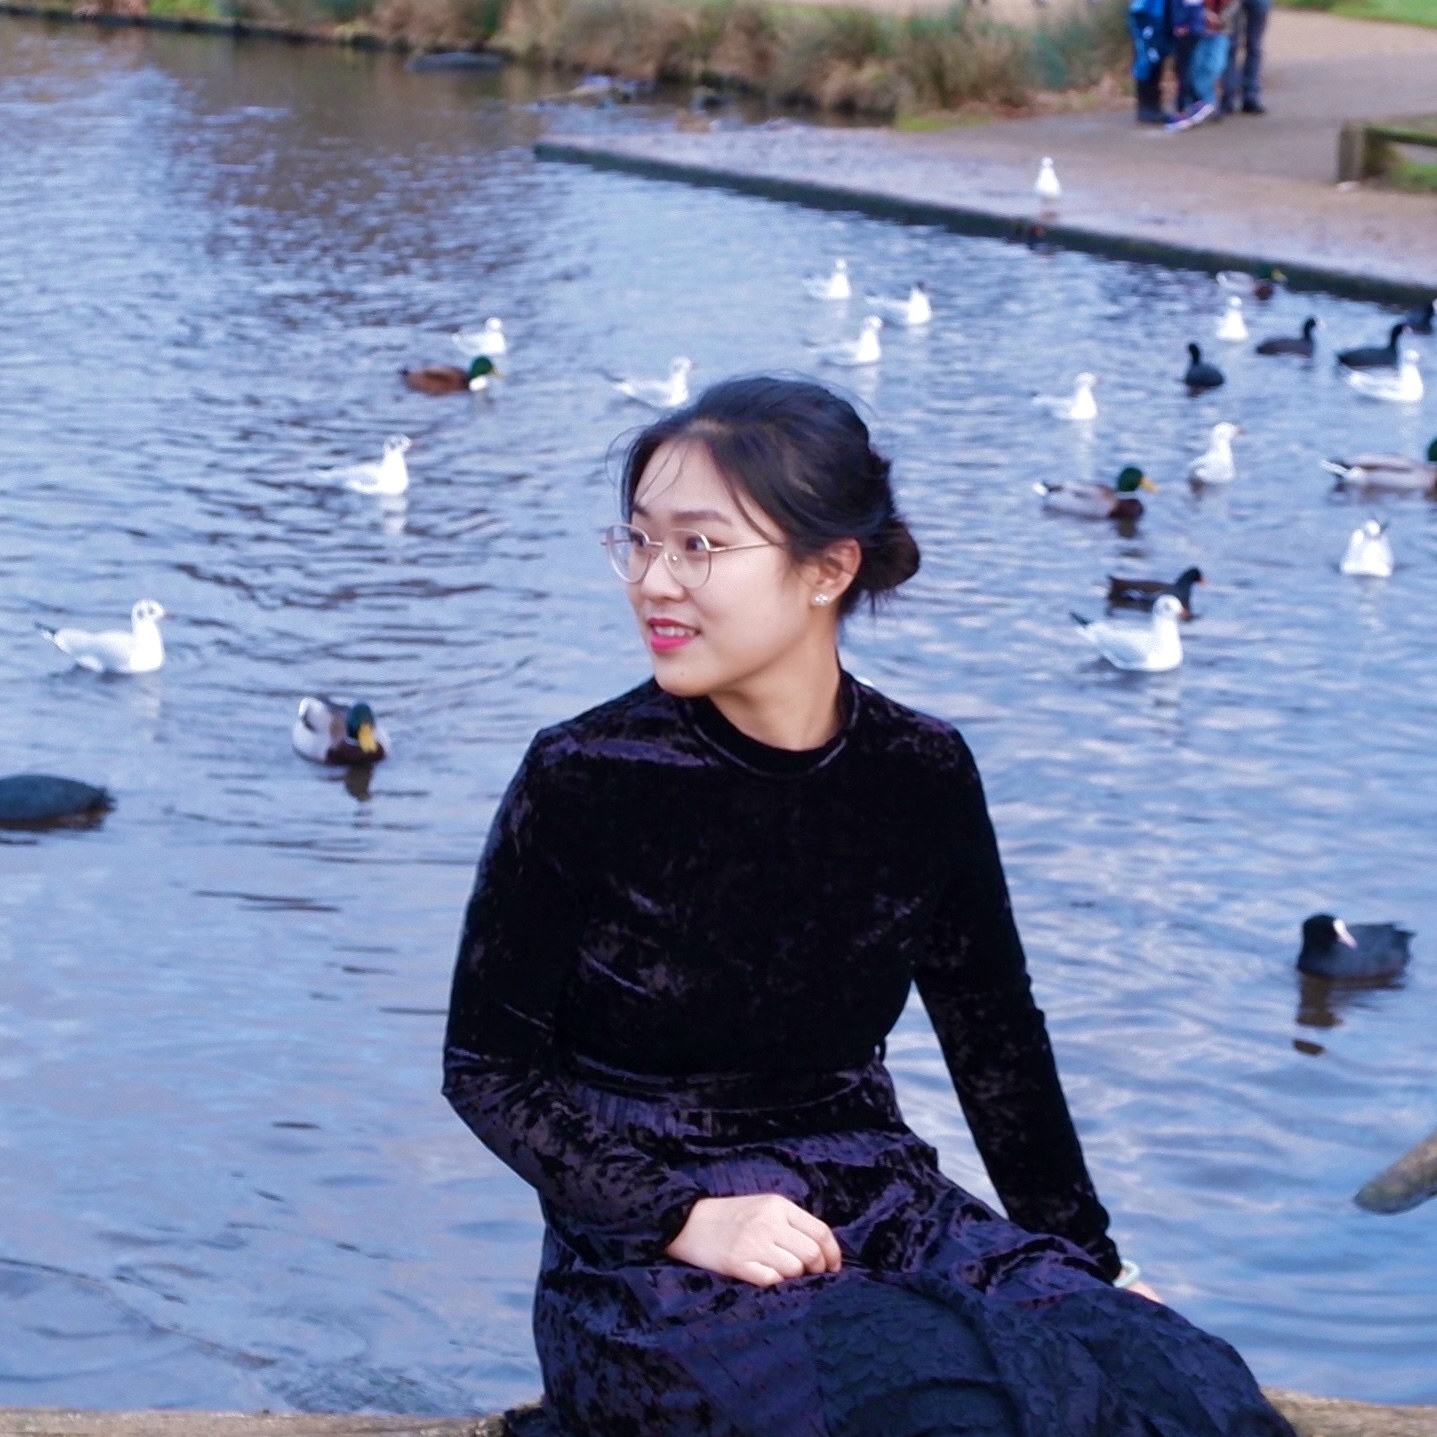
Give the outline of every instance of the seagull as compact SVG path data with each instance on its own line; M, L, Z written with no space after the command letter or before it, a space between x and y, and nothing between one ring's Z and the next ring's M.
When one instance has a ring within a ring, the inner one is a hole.
M1176 668L1182 663L1183 655L1177 622L1183 611L1182 601L1173 594L1162 594L1154 601L1150 625L1144 626L1100 620L1090 621L1075 613L1071 615L1084 637L1095 646L1101 656L1118 669L1137 672L1162 672Z
M837 301L848 300L852 295L852 288L846 259L840 258L835 260L832 272L827 276L811 276L804 279L804 287L811 298L828 301Z
M1427 448L1425 462L1399 454L1381 453L1358 454L1350 460L1322 460L1320 466L1337 477L1339 485L1407 493L1428 493L1437 498L1437 437Z
M1349 369L1396 368L1399 362L1398 345L1401 335L1408 325L1405 320L1392 325L1387 344L1382 346L1367 346L1352 348L1339 352L1337 356L1338 363Z
M1368 397L1391 402L1414 403L1423 399L1424 385L1418 365L1418 354L1416 350L1405 350L1401 357L1401 362L1395 374L1357 370L1350 371L1347 376L1349 384L1360 393Z
M1043 157L1040 164L1040 169L1033 188L1036 196L1045 203L1054 203L1061 197L1062 191L1051 157Z
M1395 977L1401 974L1410 960L1409 946L1413 933L1392 923L1354 924L1350 926L1331 914L1320 913L1310 916L1302 925L1303 944L1296 967L1310 976L1332 979L1378 979Z
M291 732L292 745L301 756L314 762L340 764L372 764L386 757L390 749L390 742L368 703L309 695L301 700Z
M1231 440L1241 432L1239 426L1228 422L1221 422L1213 426L1207 450L1190 464L1188 474L1189 480L1199 484L1220 484L1232 482L1237 475L1231 448Z
M1225 383L1225 377L1218 367L1202 359L1200 347L1192 342L1187 346L1190 357L1190 363L1182 379L1191 392L1219 387Z
M931 322L933 311L925 286L922 282L915 282L905 300L872 295L866 296L866 304L888 322L907 327L920 327Z
M690 396L688 377L694 366L690 358L679 356L672 361L668 378L659 380L638 379L615 376L608 376L617 392L629 399L656 409L666 410L678 408L688 403Z
M1077 374L1073 395L1067 396L1049 396L1035 395L1032 400L1034 404L1047 408L1056 418L1078 421L1093 420L1097 415L1098 409L1092 390L1100 382L1096 376L1088 372Z
M396 496L404 493L409 486L409 475L404 455L413 442L405 435L396 435L386 439L382 457L378 462L369 462L327 470L326 474L343 479L344 487L359 494L381 496Z
M1310 317L1304 322L1300 337L1274 337L1263 341L1256 346L1256 353L1267 356L1276 355L1294 355L1311 358L1315 351L1314 330L1322 324L1317 317Z
M840 342L819 348L818 356L822 362L841 367L862 367L878 363L882 356L878 334L884 323L877 315L869 315L864 319L858 338Z
M481 356L491 359L503 357L507 352L507 341L503 328L502 320L495 316L486 320L482 329L467 332L458 330L451 337L452 342L468 361Z
M131 613L131 632L109 631L96 633L70 628L53 629L37 624L40 633L73 659L77 665L92 672L134 674L152 672L161 668L165 660L164 646L157 622L167 616L162 605L151 599L142 599L134 604Z
M1374 519L1370 519L1352 533L1339 566L1342 573L1348 575L1385 578L1391 577L1394 569L1393 551L1386 535L1386 525Z
M1226 309L1216 327L1216 335L1219 340L1227 342L1245 342L1250 335L1243 316L1241 297L1234 295L1229 297Z

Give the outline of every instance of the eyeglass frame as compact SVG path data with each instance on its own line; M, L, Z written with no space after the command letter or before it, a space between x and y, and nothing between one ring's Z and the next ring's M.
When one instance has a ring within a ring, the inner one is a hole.
M642 583L652 568L655 560L660 554L664 557L670 577L689 593L707 583L712 573L712 557L717 554L768 547L786 547L782 541L758 541L750 543L721 545L714 544L701 531L680 527L671 530L657 542L646 531L630 523L610 525L601 535L600 542L609 552L611 566L621 581L630 586ZM620 530L641 536L648 559L638 577L631 577L619 571L611 545L611 538ZM677 534L689 535L701 541L708 563L704 577L695 584L686 584L676 571L676 564L686 560L691 556L670 548L670 540Z

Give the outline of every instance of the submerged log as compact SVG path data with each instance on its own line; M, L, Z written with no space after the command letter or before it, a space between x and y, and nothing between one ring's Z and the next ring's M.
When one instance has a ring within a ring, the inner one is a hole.
M507 1437L509 1430L503 1414L474 1417L381 1416L357 1414L255 1413L176 1411L107 1412L54 1409L0 1409L0 1437ZM1437 1437L1437 1406L1389 1406L1310 1396L1276 1389L1264 1389L1268 1398L1287 1417L1301 1437Z

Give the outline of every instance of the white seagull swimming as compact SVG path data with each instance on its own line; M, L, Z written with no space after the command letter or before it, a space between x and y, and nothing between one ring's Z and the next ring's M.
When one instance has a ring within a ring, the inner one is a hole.
M326 470L327 474L343 480L344 487L359 494L381 496L399 496L409 488L409 475L405 455L413 443L407 435L393 435L386 440L381 460Z
M812 298L828 301L842 301L852 297L852 287L846 259L840 258L835 260L832 272L827 276L811 276L804 279L805 290Z
M1237 477L1231 446L1232 439L1241 432L1239 426L1228 422L1220 422L1212 427L1208 449L1190 464L1187 476L1196 484L1222 484L1231 482Z
M1155 600L1149 625L1137 625L1107 621L1090 621L1075 613L1071 615L1085 638L1092 643L1102 657L1118 669L1137 672L1164 672L1178 667L1184 659L1177 623L1184 609L1181 600L1172 594L1162 594Z
M1352 533L1339 566L1342 573L1349 575L1386 578L1391 577L1394 569L1394 557L1386 532L1387 526L1374 519L1370 519Z
M878 363L883 355L878 335L885 321L875 315L869 315L864 319L858 338L820 347L817 354L822 362L841 367L862 367Z
M613 387L624 397L656 409L674 409L685 405L690 397L688 377L694 367L693 361L680 355L672 361L668 378L659 380L608 376Z
M1066 420L1085 421L1094 419L1099 411L1092 390L1100 380L1092 373L1084 372L1076 376L1074 392L1068 396L1051 396L1035 395L1032 400L1034 404L1048 409L1055 417Z
M1410 403L1420 401L1424 393L1424 384L1418 365L1419 354L1416 350L1409 349L1402 352L1399 365L1396 371L1354 369L1346 372L1348 383L1360 393L1368 397L1391 402Z
M507 339L504 332L502 320L495 316L486 320L483 328L472 331L456 331L451 337L452 342L465 358L471 360L482 356L492 360L506 355L508 351Z
M1033 188L1035 195L1041 200L1048 203L1055 202L1061 197L1062 189L1057 177L1051 157L1042 157L1039 172Z
M157 623L167 615L161 604L151 599L140 599L131 609L131 631L92 632L71 628L52 629L43 625L36 625L40 632L79 666L95 673L139 674L161 669L165 659L164 645Z
M1216 325L1216 335L1219 340L1230 342L1245 342L1249 337L1249 331L1244 319L1242 299L1233 294L1228 300L1226 309Z
M931 322L933 315L932 306L924 284L917 281L912 287L906 300L873 295L865 296L865 303L888 322L905 327L920 327Z

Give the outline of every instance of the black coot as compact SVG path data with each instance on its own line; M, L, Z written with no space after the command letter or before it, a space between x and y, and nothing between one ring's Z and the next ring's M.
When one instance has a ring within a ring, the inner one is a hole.
M1202 359L1200 347L1195 343L1191 343L1187 346L1190 357L1190 363L1182 380L1190 389L1195 391L1219 387L1225 383L1225 377L1215 365Z
M1388 342L1385 346L1358 347L1339 352L1337 358L1340 364L1350 369L1385 368L1396 368L1399 360L1398 347L1400 336L1407 327L1406 320L1394 325L1391 329Z
M1171 584L1159 580L1126 578L1110 575L1107 601L1110 606L1151 610L1157 598L1164 594L1171 594L1178 598L1183 607L1183 617L1191 618L1191 593L1194 585L1206 582L1198 567L1189 567Z
M1304 323L1301 335L1297 337L1274 337L1261 342L1257 347L1256 352L1261 355L1294 355L1311 358L1315 351L1314 331L1318 323L1316 317L1309 317Z
M1347 925L1331 914L1313 914L1302 925L1303 945L1297 961L1298 970L1308 975L1331 979L1369 980L1396 977L1404 971L1410 959L1411 932L1391 923Z

